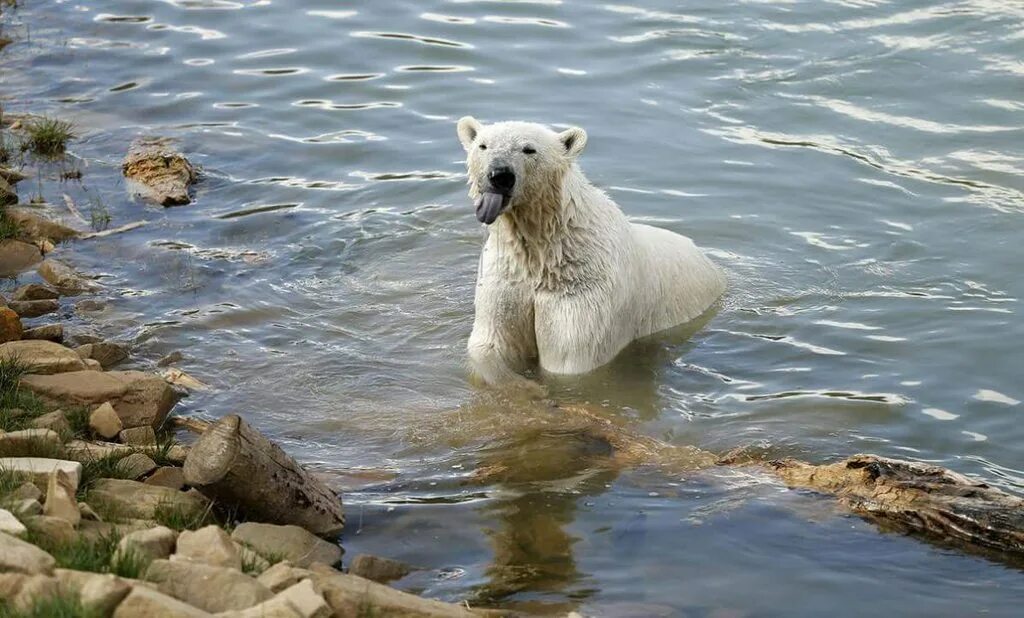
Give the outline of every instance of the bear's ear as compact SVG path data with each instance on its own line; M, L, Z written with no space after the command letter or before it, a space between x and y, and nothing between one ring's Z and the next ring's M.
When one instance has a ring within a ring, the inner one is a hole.
M558 138L565 150L566 156L572 159L578 157L585 147L587 140L587 134L582 128L576 127L572 127L558 134Z
M483 127L476 119L470 116L464 116L457 122L457 130L458 136L465 150L469 151L476 137Z

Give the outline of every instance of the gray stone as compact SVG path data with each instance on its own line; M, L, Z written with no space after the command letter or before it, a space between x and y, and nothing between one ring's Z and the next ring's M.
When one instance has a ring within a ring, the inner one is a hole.
M59 292L48 286L42 284L33 283L19 286L12 294L12 300L20 301L41 300L55 300L60 297Z
M53 374L83 370L85 366L81 358L72 350L52 341L38 340L20 340L0 344L0 360L17 360L27 368L27 373L38 374Z
M330 607L322 596L315 590L313 582L309 579L305 579L291 586L278 594L277 598L284 598L299 611L299 615L303 618L329 618L332 612Z
M383 584L404 577L414 569L408 564L394 560L366 554L360 554L353 559L349 566L349 573Z
M76 488L71 482L63 471L57 469L52 472L49 478L46 500L43 511L45 515L60 518L69 522L72 527L76 527L81 519L76 496Z
M184 488L184 476L181 468L170 466L165 466L159 468L143 482L148 485L154 485L167 487L178 490Z
M312 577L312 572L306 569L297 568L290 562L286 560L277 563L266 570L257 577L258 581L270 589L272 592L277 593L290 587L303 579Z
M144 558L151 560L166 559L174 552L178 535L175 531L163 526L128 533L119 541L115 556L131 551Z
M170 410L180 397L161 377L136 371L111 371L100 373L92 371L76 371L53 375L31 375L21 378L21 384L45 400L62 406L75 405L96 405L109 401L113 406L125 428L149 425L157 428L164 420Z
M232 534L233 539L250 547L265 557L273 556L290 561L297 566L303 567L315 562L334 564L340 560L343 552L339 546L325 541L298 526L288 525L283 526L279 525L245 522L236 527Z
M119 439L123 444L141 446L156 445L156 435L152 426L141 426L122 430L119 435Z
M37 547L8 534L0 532L0 571L10 571L29 574L51 574L56 564L53 557Z
M102 512L106 509L127 517L153 519L158 509L172 509L179 512L186 517L199 517L206 510L207 502L193 494L155 485L148 485L137 481L118 479L100 479L94 485L89 495L91 504Z
M150 457L143 453L133 453L121 459L121 465L127 476L134 479L138 479L146 475L156 469L157 465Z
M15 536L24 536L27 532L27 528L15 517L13 513L5 509L0 509L0 532Z
M63 342L63 326L59 324L48 324L24 330L22 338L28 340L43 340L58 343Z
M219 618L302 618L302 615L296 607L287 599L283 597L277 596L259 604L243 610L235 610L214 614Z
M112 367L126 359L129 355L127 346L118 343L103 341L101 342L89 343L78 347L74 350L84 359L92 359L98 361L105 370Z
M273 596L271 591L251 577L236 570L190 562L177 562L165 560L154 560L145 573L145 580L156 583L160 591L201 609L211 612L217 612L246 609L267 600Z
M32 318L55 312L59 309L59 303L55 300L34 300L32 301L10 301L8 304L9 308L13 310L22 318Z
M215 525L210 525L195 531L184 531L179 535L176 552L172 559L177 560L186 560L216 566L241 570L242 564L240 556L227 532Z
M63 590L72 592L78 595L83 606L91 610L98 616L110 616L118 605L129 593L132 587L128 582L114 575L71 570L67 569L55 569L54 576L60 583Z
M211 614L153 589L138 584L117 607L112 618L209 618Z

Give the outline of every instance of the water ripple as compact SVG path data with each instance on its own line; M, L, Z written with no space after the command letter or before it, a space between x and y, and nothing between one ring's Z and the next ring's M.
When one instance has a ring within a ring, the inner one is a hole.
M421 44L447 47L464 48L473 48L473 46L468 44L452 40L402 33L363 31L351 32L352 37L372 38L402 40L406 40L416 42Z

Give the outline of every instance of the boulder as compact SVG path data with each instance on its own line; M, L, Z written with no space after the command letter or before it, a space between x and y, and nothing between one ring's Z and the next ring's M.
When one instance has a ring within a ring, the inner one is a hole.
M84 369L85 365L81 358L72 350L52 341L34 340L20 340L0 344L0 360L16 360L27 368L27 373L38 374L50 374L80 371Z
M12 309L6 306L0 306L0 343L20 340L23 334L23 327L21 323L20 316Z
M30 574L47 574L52 573L56 563L51 555L35 546L8 534L0 532L0 571L7 571Z
M0 277L8 277L17 275L24 271L29 269L43 259L41 251L35 245L18 240L8 239L0 241Z
M18 499L7 503L11 512L19 518L23 518L42 514L42 505L38 499Z
M482 614L462 606L419 597L354 575L344 574L323 564L312 564L311 568L315 582L336 616L354 616L365 615L396 616L423 618L465 618L478 617Z
M125 428L149 425L155 427L160 425L180 396L161 377L136 371L113 371L101 373L84 370L52 375L28 375L21 378L21 384L46 401L52 402L56 405L96 405L110 401Z
M157 468L157 464L146 454L137 452L129 455L121 460L121 465L127 477L134 479L138 479L148 474Z
M159 590L191 605L210 612L217 612L246 609L269 599L273 596L271 591L251 577L237 570L191 562L160 560L155 560L148 567L144 579L157 584Z
M61 518L69 522L73 527L77 526L81 519L76 496L76 486L72 485L67 475L63 471L56 469L50 475L43 511L46 516Z
M33 318L55 312L59 309L59 303L55 300L34 300L30 301L9 301L8 306L18 314L22 318Z
M131 591L117 607L112 618L209 618L211 614L174 598L145 586L138 585L133 587Z
M47 458L29 457L2 457L0 461L0 469L20 474L41 489L46 488L48 484L50 474L56 469L62 470L77 489L82 470L82 466L80 462Z
M54 542L62 544L74 542L78 535L75 529L69 521L63 518L44 515L37 515L33 516L26 516L23 521L28 529L35 535L47 538Z
M223 567L241 570L242 564L240 556L227 532L215 525L210 525L195 531L184 531L179 535L176 552L171 560L183 560L197 562L213 566Z
M102 365L97 361L93 359L83 359L87 370L92 371L103 371Z
M184 487L184 479L182 469L174 466L164 466L156 469L144 482L144 484L161 486L179 490Z
M43 279L58 289L62 293L75 293L95 290L99 287L95 282L85 279L69 266L52 258L48 258L39 265L37 271Z
M118 343L105 341L101 342L89 343L74 349L84 359L92 359L98 361L104 369L108 369L125 360L129 356L127 346Z
M0 454L4 457L29 457L41 454L53 454L62 450L60 436L55 432L49 429L41 429L33 428L4 433L0 433Z
M18 500L27 499L38 500L42 499L43 493L36 485L31 482L25 482L8 495L9 498Z
M12 300L24 301L35 300L55 300L59 298L59 292L48 286L42 284L32 283L17 287L12 294Z
M237 610L222 612L215 614L218 618L303 618L300 612L288 599L278 596L272 598L259 604L243 610Z
M127 533L119 542L115 555L115 560L118 555L128 551L132 551L141 557L151 560L166 559L174 552L178 535L175 531L163 526L159 526L154 528Z
M108 401L95 408L90 414L89 419L89 428L95 434L107 439L111 439L117 436L122 430L122 425L121 420L114 408Z
M77 594L83 606L98 616L110 616L118 605L129 593L132 587L128 582L116 576L109 574L103 574L57 568L54 572L54 576L61 585L63 591Z
M15 516L12 512L5 509L0 509L0 532L15 536L22 536L27 533L27 529Z
M58 409L48 413L38 416L29 423L34 427L40 429L49 429L59 434L63 432L70 431L70 425L67 419L66 414L63 410Z
M236 527L232 534L233 539L250 547L265 557L274 556L291 562L297 566L304 567L314 562L333 564L340 561L343 551L339 545L322 540L299 526L289 525L280 525L246 522Z
M196 171L186 158L172 148L169 140L158 138L140 138L131 145L128 153L123 162L122 171L125 177L134 183L133 189L146 199L165 206L189 204L188 188L196 179Z
M99 479L94 485L89 494L89 503L103 512L104 508L111 510L122 516L149 519L153 519L158 509L163 508L176 510L186 517L200 517L208 505L203 499L192 493L177 491L173 489L124 479Z
M312 577L312 572L306 569L297 568L290 562L285 560L277 563L266 570L257 577L257 580L268 588L273 592L277 593L288 588L302 580Z
M78 502L78 508L80 512L81 516L83 520L102 521L102 518L93 510L91 506L84 502Z
M119 435L120 442L127 445L146 446L151 446L156 444L156 435L152 426L141 426L122 430Z
M26 237L34 239L44 238L56 242L61 242L78 236L78 232L71 228L43 217L29 208L7 208L8 217L17 224L21 233Z
M310 579L305 579L291 586L278 594L276 598L285 599L299 611L299 615L303 618L329 618L333 612L322 595L318 593Z
M54 578L47 575L38 574L29 576L24 580L11 604L14 609L29 615L35 605L41 600L59 596L61 592L59 582Z
M63 326L59 324L49 324L23 330L22 338L28 340L43 340L58 343L63 342Z
M360 554L353 559L349 566L349 573L383 584L405 577L414 569L408 564L398 561L367 554Z

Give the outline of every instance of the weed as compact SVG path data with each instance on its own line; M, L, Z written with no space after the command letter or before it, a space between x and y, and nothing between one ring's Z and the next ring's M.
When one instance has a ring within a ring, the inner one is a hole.
M5 207L0 207L0 241L19 237L20 229L17 223L9 217Z
M133 479L134 475L124 466L123 459L131 452L126 451L114 453L82 462L82 469L78 491L79 499L84 499L84 497L96 482L98 480L104 478L127 479Z
M91 228L95 231L101 231L107 229L112 219L106 206L102 199L97 196L91 196L89 201L90 205L90 222Z
M20 379L28 370L28 366L16 358L12 357L0 358L0 431L12 431L28 427L31 420L46 411L44 404L32 393L20 387Z
M93 538L80 535L69 541L58 541L51 537L30 530L26 540L51 554L55 559L57 567L61 568L100 573L112 573L123 577L140 578L147 568L150 561L147 557L134 550L119 552L117 550L121 535L115 531Z
M216 523L212 516L212 506L197 514L193 509L187 508L171 503L165 503L157 506L155 510L153 519L162 525L177 531L188 530L196 530L212 523Z
M48 117L41 117L30 121L24 126L28 137L22 144L22 150L27 150L38 156L53 158L64 154L68 140L76 138L73 125L69 122Z
M2 499L10 494L23 485L29 479L23 474L18 472L0 468L0 499Z
M99 618L100 614L92 608L84 606L78 596L73 594L63 594L56 596L49 596L36 599L28 610L17 610L6 602L0 603L0 618Z

